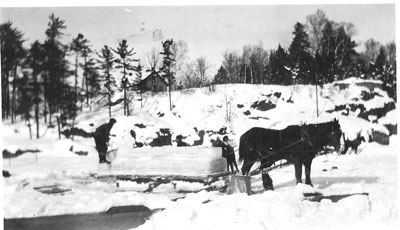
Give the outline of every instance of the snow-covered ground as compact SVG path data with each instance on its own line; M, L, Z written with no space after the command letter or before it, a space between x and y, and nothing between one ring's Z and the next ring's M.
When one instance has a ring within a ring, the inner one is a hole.
M391 136L389 145L381 145L374 142L361 144L359 154L318 156L313 162L311 175L314 186L295 185L293 165L274 170L270 173L276 190L264 192L260 176L253 176L252 184L253 195L239 194L229 195L215 191L209 192L203 191L204 185L199 183L179 182L175 185L169 184L161 185L149 193L142 193L149 185L118 181L111 178L95 178L94 175L108 169L98 165L98 159L92 138L75 137L73 141L64 137L60 141L56 130L41 128L41 139L29 140L29 131L24 122L12 124L6 121L2 125L2 148L14 152L18 149L40 149L39 153L28 153L13 159L3 159L3 169L11 172L11 177L3 179L4 218L13 218L96 212L102 212L119 205L144 205L152 209L165 207L138 229L216 229L227 228L240 229L244 228L259 229L337 229L364 228L395 229L398 221L397 194L397 156L399 148L397 136ZM359 132L368 139L372 130L388 133L387 129L379 123L372 123L353 116L343 116L341 112L325 113L339 105L353 102L357 99L370 108L382 108L385 103L393 101L383 91L379 91L382 97L362 102L360 93L364 87L354 85L355 81L348 80L349 88L341 90L333 84L325 85L323 89L319 89L319 118L315 106L315 86L219 85L213 92L207 88L173 92L172 97L174 108L170 113L167 94L145 95L142 108L139 101L132 105L132 116L123 118L120 106L114 108L113 116L118 120L111 132L116 136L111 140L120 148L114 164L133 156L154 151L174 155L170 147L152 148L148 146L133 149L135 141L130 135L130 129L137 133L136 141L148 144L161 128L170 128L173 140L178 135L183 135L190 144L199 139L194 128L215 132L226 126L230 140L237 143L242 133L255 126L280 129L292 124L323 122L337 117L347 138L353 139ZM78 116L76 126L90 132L99 125L108 121L108 110L100 105L92 111L86 111ZM302 193L319 192L326 196L365 193L370 195L355 195L333 202L327 199L320 202L307 201ZM69 190L61 194L50 195L39 192L36 188L50 185ZM273 103L277 107L265 112L251 106L262 101ZM380 120L387 124L397 124L396 109ZM210 147L209 139L216 137L209 132L206 136L202 147ZM70 151L72 145L75 152L88 151L88 156L79 156ZM188 154L193 155L199 152L197 148L188 148ZM177 192L181 190L194 192L185 195ZM176 201L171 199L186 196ZM200 163L194 160L193 165Z

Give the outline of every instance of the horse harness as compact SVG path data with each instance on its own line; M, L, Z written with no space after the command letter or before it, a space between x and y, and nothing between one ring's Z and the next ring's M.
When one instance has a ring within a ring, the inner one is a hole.
M300 139L295 142L288 145L279 150L264 150L269 154L265 155L264 156L261 152L256 149L250 148L251 151L255 151L258 155L260 157L255 160L247 162L243 167L247 165L252 164L258 161L261 161L274 155L284 151L287 149L297 145L303 143L303 150L301 151L290 151L291 153L302 152L315 152L322 151L317 148L305 151L305 147L306 143L310 145L308 146L313 146L312 140L316 138L318 143L318 138L321 132L317 132L317 133L314 137L310 137L309 132L303 129L300 129L300 132L302 132L304 136L300 135ZM282 131L280 131L279 134L280 141L282 142ZM336 131L332 129L330 133L334 135ZM305 135L306 138L304 138ZM262 164L260 167L261 168Z

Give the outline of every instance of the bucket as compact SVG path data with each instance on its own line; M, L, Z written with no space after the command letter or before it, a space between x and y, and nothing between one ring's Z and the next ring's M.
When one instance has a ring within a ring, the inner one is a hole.
M251 189L250 176L231 175L230 177L229 175L229 181L227 190L227 194L240 193L247 193L249 196L251 193Z

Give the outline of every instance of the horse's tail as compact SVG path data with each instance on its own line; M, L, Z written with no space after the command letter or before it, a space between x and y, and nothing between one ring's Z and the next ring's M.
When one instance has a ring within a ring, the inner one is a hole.
M347 152L348 146L347 142L346 141L345 133L343 131L342 133L343 141L344 149L339 153L341 154L345 154ZM340 138L339 141L340 143Z
M245 154L245 150L246 146L244 138L245 140L245 135L243 135L240 137L239 148L239 162L242 162L244 159Z

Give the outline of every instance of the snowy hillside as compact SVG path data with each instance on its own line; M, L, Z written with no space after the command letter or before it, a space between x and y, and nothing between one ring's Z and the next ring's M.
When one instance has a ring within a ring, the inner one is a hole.
M397 155L399 151L397 135L387 136L392 133L387 125L397 125L396 103L379 87L380 83L349 79L341 82L335 82L318 89L318 113L317 111L315 86L302 85L290 86L232 84L173 92L172 96L173 110L169 111L168 93L144 94L141 108L140 95L135 95L135 103L131 105L131 116L124 118L122 104L113 107L113 116L117 121L111 132L114 136L110 142L119 147L118 156L114 162L117 166L119 160L152 152L173 154L176 135L182 135L185 142L191 144L200 139L198 131L205 130L203 147L211 147L210 140L227 135L238 146L240 136L252 127L280 129L293 124L325 122L338 118L346 138L353 139L360 133L368 141L360 145L359 154L338 155L332 154L317 157L313 163L311 176L314 186L295 185L293 165L277 169L270 172L276 190L264 192L260 175L252 177L253 195L239 194L229 195L215 191L206 192L202 183L181 182L175 185L167 184L158 187L150 193L143 193L147 185L128 183L121 183L118 188L114 180L98 180L92 176L103 170L98 164L98 158L93 139L75 136L73 140L64 136L59 141L57 128L41 128L41 139L29 140L29 130L24 122L12 124L6 121L2 125L2 149L12 154L17 154L19 150L39 150L39 152L28 152L19 156L5 159L3 150L3 169L11 174L9 178L3 177L4 217L9 218L41 216L107 211L111 206L141 204L151 208L166 208L155 215L138 229L217 229L226 228L241 229L245 228L258 229L334 229L355 227L387 229L395 229L397 219ZM76 127L90 133L97 127L109 120L107 108L100 101L93 111L85 111L77 117ZM170 129L173 147L150 147L160 129ZM317 202L307 200L302 194L319 192L325 196L368 193L368 195L356 195L343 198L336 202L327 199ZM36 188L55 184L66 192L61 195L42 194ZM194 192L175 202L170 199L183 196L181 190ZM198 154L197 148L186 148L190 155ZM131 136L131 129L136 133L136 139Z

